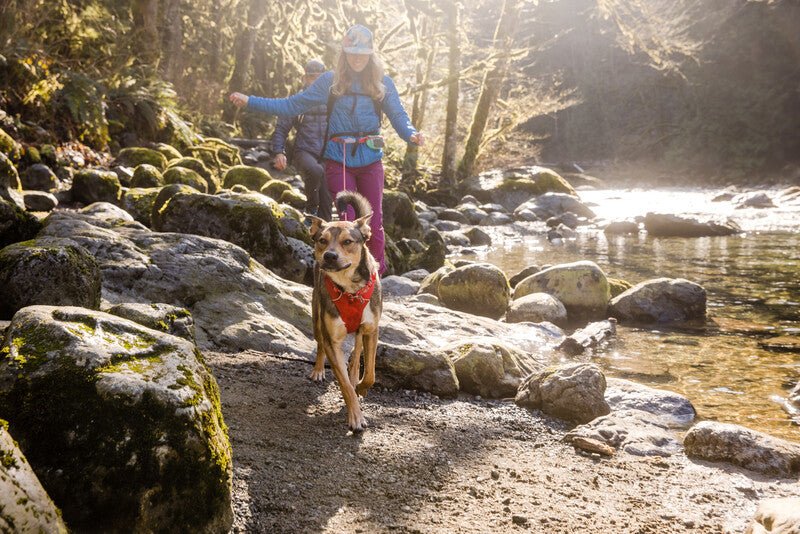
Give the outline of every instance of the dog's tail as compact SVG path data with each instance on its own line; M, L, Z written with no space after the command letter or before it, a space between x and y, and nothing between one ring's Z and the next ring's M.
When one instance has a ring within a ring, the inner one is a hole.
M342 215L346 210L348 205L353 206L356 216L354 217L359 218L371 214L373 211L370 203L364 196L354 191L345 190L340 192L336 195L335 205L341 221L343 220Z

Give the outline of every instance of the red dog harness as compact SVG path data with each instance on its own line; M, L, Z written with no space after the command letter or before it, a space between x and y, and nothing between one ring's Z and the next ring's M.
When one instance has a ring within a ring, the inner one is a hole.
M348 333L352 333L357 331L361 323L363 312L369 301L373 293L377 275L373 273L368 283L362 288L354 293L347 293L342 290L327 276L325 276L325 282L326 288L340 315L345 324Z

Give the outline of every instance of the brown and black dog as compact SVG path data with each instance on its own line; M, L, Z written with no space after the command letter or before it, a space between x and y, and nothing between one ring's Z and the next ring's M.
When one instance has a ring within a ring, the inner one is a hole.
M337 195L336 206L351 204L356 212L356 220L328 222L310 215L312 223L310 230L315 246L314 286L312 301L312 316L317 349L316 361L309 378L315 381L324 381L324 365L326 355L346 402L348 427L354 432L362 432L367 425L357 397L364 396L375 380L375 367L379 324L382 308L382 297L377 263L365 245L371 234L369 223L373 211L366 198L356 192L342 191ZM348 364L343 349L343 344L348 333L355 333L355 345ZM364 354L364 373L359 377L362 350Z

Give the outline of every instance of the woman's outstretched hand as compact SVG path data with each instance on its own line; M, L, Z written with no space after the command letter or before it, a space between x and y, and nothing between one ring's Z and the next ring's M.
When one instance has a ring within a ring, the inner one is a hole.
M410 137L410 141L415 144L419 146L423 146L424 144L424 136L422 132L417 132Z
M238 92L233 92L235 93L230 94L229 99L238 109L247 105L249 99L248 96Z

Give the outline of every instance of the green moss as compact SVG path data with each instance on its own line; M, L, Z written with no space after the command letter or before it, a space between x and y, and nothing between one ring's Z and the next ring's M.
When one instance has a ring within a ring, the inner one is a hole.
M237 184L242 185L253 191L259 192L263 186L272 179L271 175L265 170L260 168L243 165L239 165L229 168L224 177L224 187L229 188Z
M133 167L143 164L148 164L153 166L162 171L167 167L167 159L163 154L156 150L140 147L123 148L117 156L117 162L122 165Z
M5 451L0 448L0 465L7 469L12 468L17 468L18 464L15 458L14 459L13 451Z
M171 167L163 174L164 183L169 184L182 184L187 185L203 193L208 193L208 184L198 173L190 169L182 167Z

